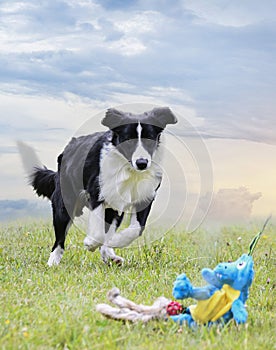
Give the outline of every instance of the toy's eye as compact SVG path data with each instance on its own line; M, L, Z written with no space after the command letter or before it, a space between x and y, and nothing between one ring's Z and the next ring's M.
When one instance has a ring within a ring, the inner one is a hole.
M245 267L246 263L247 262L241 262L237 265L237 269L243 269Z

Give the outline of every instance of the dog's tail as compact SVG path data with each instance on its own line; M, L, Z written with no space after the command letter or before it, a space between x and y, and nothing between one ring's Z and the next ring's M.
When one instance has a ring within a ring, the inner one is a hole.
M44 167L45 168L34 167L34 171L31 175L30 180L30 184L32 185L38 196L42 196L46 197L50 200L55 188L55 178L57 173Z
M57 173L44 167L37 156L35 151L32 147L21 141L17 141L17 146L21 157L25 172L26 172L29 180L29 184L32 185L38 196L42 196L46 197L50 199L55 189L55 179Z

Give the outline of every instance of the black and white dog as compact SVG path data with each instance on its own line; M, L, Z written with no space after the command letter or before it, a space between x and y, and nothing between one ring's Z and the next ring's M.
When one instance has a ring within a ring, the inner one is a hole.
M154 199L161 182L162 174L160 163L162 152L160 136L167 124L174 124L178 121L169 108L156 108L151 111L140 115L122 112L114 109L108 109L101 123L110 129L105 132L100 132L72 139L58 158L58 171L55 172L46 168L35 168L31 178L31 184L38 195L47 197L52 201L53 221L56 239L48 261L49 266L59 264L64 251L64 244L67 232L74 217L82 215L84 206L89 208L88 231L84 243L88 250L93 251L99 247L103 261L106 262L110 259L119 264L124 260L115 254L113 247L125 247L142 234ZM126 212L130 213L130 225L121 231L117 231Z

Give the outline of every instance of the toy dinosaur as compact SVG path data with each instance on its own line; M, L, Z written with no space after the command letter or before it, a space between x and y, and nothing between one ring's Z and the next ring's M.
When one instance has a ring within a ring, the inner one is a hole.
M250 245L248 254L243 254L240 258L233 262L223 263L218 264L214 269L205 268L201 271L204 279L208 284L203 287L194 287L185 274L179 275L174 282L173 295L175 299L195 298L199 302L186 308L177 302L162 297L158 298L152 306L138 305L131 301L121 296L119 289L113 288L108 294L108 299L120 308L115 308L105 304L100 304L96 306L97 310L107 317L119 320L128 320L134 322L139 321L146 322L153 319L165 319L170 318L181 325L185 322L189 327L194 327L200 324L210 325L214 323L226 323L233 318L239 324L246 323L248 314L246 310L245 303L249 295L249 289L252 283L254 277L253 260L252 255L256 245L270 218L270 216L265 222L261 231L255 236Z
M249 288L252 283L254 275L253 264L253 260L251 255L243 254L239 259L234 262L228 263L221 263L216 266L214 270L206 268L202 270L202 275L208 285L196 288L191 283L185 274L178 276L174 284L173 295L176 299L194 298L198 301L197 305L192 305L185 309L184 313L170 317L176 322L180 323L187 322L188 326L193 326L198 323L203 324L208 324L211 322L221 321L225 323L234 318L237 323L245 323L247 319L247 312L245 308L245 303L249 294Z

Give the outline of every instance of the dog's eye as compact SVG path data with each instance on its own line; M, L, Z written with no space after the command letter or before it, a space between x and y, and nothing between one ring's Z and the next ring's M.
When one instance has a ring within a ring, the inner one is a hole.
M246 262L241 262L237 265L237 269L240 269L238 270L242 269L246 266Z
M118 134L114 132L113 134L113 138L112 141L115 146L119 144L119 135Z

